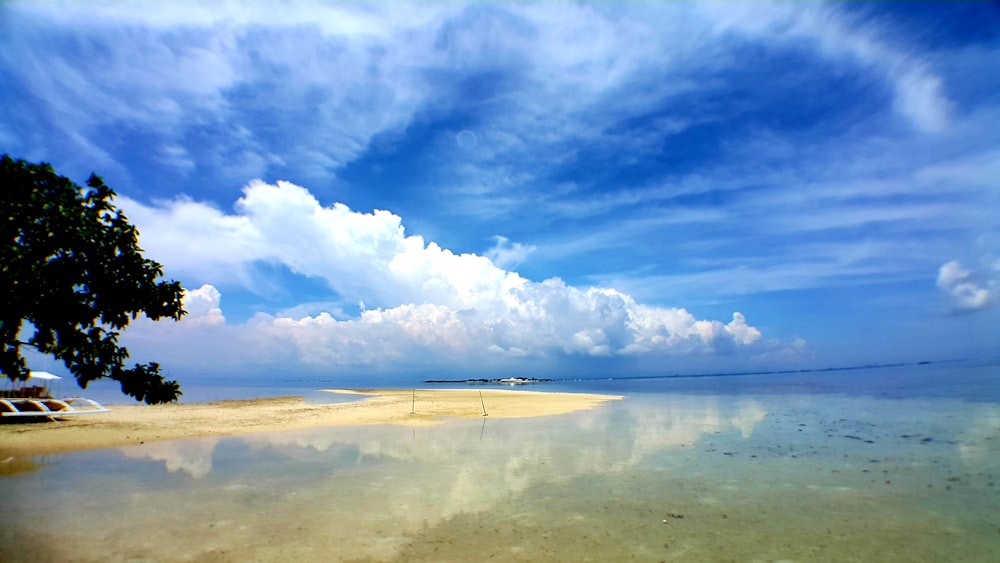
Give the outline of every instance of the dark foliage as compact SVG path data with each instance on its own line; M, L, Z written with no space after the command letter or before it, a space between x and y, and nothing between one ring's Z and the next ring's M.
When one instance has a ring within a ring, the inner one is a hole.
M115 194L97 175L90 175L86 190L58 174L47 164L34 164L4 156L0 157L0 213L6 216L0 227L0 371L12 380L24 380L30 375L21 351L25 345L63 361L83 389L95 379L109 378L119 382L123 393L150 404L174 401L181 394L178 382L165 380L157 363L124 367L129 353L117 343L118 333L141 313L153 320L164 318L178 320L183 316L181 283L161 281L162 267L157 262L144 258L138 244L138 231L112 203Z

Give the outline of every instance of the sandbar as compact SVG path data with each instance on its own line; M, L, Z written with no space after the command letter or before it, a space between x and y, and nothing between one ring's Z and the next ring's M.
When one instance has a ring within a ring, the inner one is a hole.
M326 389L330 392L364 395L363 400L341 403L315 403L305 401L303 397L285 397L184 404L113 406L110 413L86 415L49 422L0 424L0 458L43 455L90 449L99 449L194 437L238 435L319 427L388 424L414 426L440 424L450 419L479 418L485 414L492 419L551 416L589 409L623 397L612 395L487 389L349 390Z

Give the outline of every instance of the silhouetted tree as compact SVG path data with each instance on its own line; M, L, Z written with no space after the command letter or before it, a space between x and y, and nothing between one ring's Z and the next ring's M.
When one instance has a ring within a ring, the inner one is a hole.
M117 343L118 333L141 313L153 320L168 318L179 320L183 314L181 284L174 281L159 281L163 266L144 257L138 245L138 231L112 203L115 194L97 175L90 175L86 190L58 174L47 164L33 164L4 155L0 159L0 213L7 215L0 226L0 369L11 380L25 380L30 374L21 350L24 345L62 361L84 389L92 381L106 377L119 382L123 393L150 404L175 401L181 393L178 382L164 380L157 362L125 368L128 350Z

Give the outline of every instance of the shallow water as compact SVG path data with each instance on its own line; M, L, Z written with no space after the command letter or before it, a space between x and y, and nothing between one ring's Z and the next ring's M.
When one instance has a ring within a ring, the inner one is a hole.
M969 395L968 388L997 389L1000 378L995 365L924 369L859 371L837 381L803 377L618 383L627 399L585 413L537 419L456 421L434 428L373 427L324 429L233 438L185 440L27 460L37 465L0 478L0 561L151 560L163 561L344 560L465 561L469 559L591 561L998 561L1000 554L1000 405L984 391ZM947 385L930 375L948 373Z

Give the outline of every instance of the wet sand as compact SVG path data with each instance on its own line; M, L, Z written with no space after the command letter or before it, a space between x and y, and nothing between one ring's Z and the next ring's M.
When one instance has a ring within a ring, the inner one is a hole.
M332 393L365 395L364 399L352 402L327 404L308 403L301 397L288 397L193 404L143 405L113 406L111 413L84 415L52 422L0 424L0 458L52 454L79 450L108 448L184 438L239 435L320 427L386 424L420 426L439 424L449 419L482 418L485 410L489 418L519 418L558 415L592 408L621 396L608 395L499 390L466 389L454 390L437 389L429 390L325 390Z

